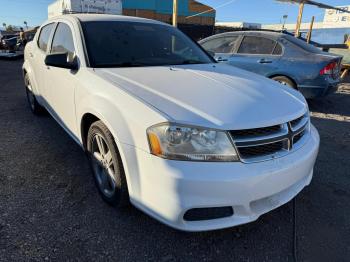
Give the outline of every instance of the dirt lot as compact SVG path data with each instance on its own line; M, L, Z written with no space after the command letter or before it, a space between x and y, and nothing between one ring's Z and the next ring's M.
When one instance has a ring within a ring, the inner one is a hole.
M95 188L88 164L82 151L50 116L36 117L31 114L26 104L21 74L21 61L0 61L0 241L0 261L28 261L47 260L64 261L68 260L141 261L292 261L293 233L291 203L263 216L256 222L240 227L207 233L185 233L176 231L161 224L132 207L119 211L108 206L100 198ZM297 217L298 255L299 261L349 261L350 257L350 85L341 85L339 92L326 98L309 103L313 114L313 122L319 130L322 142L313 182L297 197Z

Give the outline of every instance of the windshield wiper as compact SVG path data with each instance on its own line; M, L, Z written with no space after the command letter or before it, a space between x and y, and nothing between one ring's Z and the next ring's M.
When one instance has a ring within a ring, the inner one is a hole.
M125 62L113 64L98 64L94 67L101 68L110 68L137 67L141 67L158 66L175 65L179 65L198 64L207 64L206 62L195 60L184 60L184 61L177 63L173 63L155 64L151 64L136 62Z
M111 67L119 67L117 68L126 67L141 67L150 66L149 64L134 62L122 62L124 63L108 64L98 64L97 67L101 68L106 67L110 68Z
M185 65L188 64L205 64L205 62L196 60L185 60L180 63Z

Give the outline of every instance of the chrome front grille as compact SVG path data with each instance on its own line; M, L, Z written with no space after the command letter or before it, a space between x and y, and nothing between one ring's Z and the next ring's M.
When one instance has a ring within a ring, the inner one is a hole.
M304 138L306 137L309 127L309 118L308 113L298 118L287 123L268 127L252 129L230 131L231 136L237 149L239 155L242 162L246 162L247 163L263 161L284 156L290 152L302 146Z
M270 127L253 129L243 130L231 131L231 135L232 135L236 138L246 138L250 136L255 136L272 134L275 133L280 132L280 131L282 127L281 125L275 125L277 126L272 126Z
M278 141L278 142L261 145L256 146L240 147L239 150L240 156L244 159L246 159L258 157L262 155L270 155L280 151L284 149L285 147L285 141Z
M303 116L301 117L300 117L290 122L291 126L294 128L296 128L301 122L302 124L302 122L304 118L304 116Z

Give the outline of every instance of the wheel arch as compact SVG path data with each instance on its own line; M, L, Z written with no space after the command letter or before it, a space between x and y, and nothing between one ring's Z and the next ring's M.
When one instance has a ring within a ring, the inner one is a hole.
M88 132L91 126L91 125L97 121L101 121L108 129L111 133L113 137L119 153L124 163L125 161L125 156L123 150L122 143L119 138L118 135L118 130L112 129L113 125L107 121L105 117L101 114L95 111L91 110L90 110L88 111L87 111L83 114L82 115L80 119L80 137L83 148L85 152L87 149L87 138ZM124 166L125 168L125 163Z
M80 122L80 131L81 139L84 150L88 149L87 148L87 138L88 132L92 124L96 122L102 120L95 115L91 113L85 113L82 117L81 121Z
M28 72L26 68L22 68L22 74L23 80L25 83L25 78L28 74Z
M110 121L106 120L111 118L106 111L104 115L104 111L101 107L100 109L102 110L96 110L100 107L95 107L97 108L90 108L90 110L86 110L82 113L78 115L80 120L78 123L79 129L78 133L80 136L81 142L83 146L84 149L86 149L86 139L89 129L94 122L97 121L102 121L103 123L109 130L111 132L118 147L120 147L121 140L118 134L118 130L116 130L112 127L119 126L114 122L114 118L113 121L109 122Z
M32 69L27 61L25 61L22 67L22 75L24 80L24 78L27 74L31 83L32 90L35 94L36 95L40 95L39 91L37 87L37 83L34 75Z
M84 88L77 88L76 95L79 99L76 100L76 133L82 148L86 151L87 138L86 134L92 123L98 119L105 124L113 136L122 161L128 186L130 198L138 199L141 193L141 180L139 172L139 163L135 162L138 158L138 152L145 152L149 153L149 144L146 131L149 126L167 121L165 117L143 102L124 92L112 86L107 82L98 82L98 78L92 87L90 81L85 83ZM96 89L96 84L101 85L99 89Z
M275 74L267 76L268 78L272 79L276 77L285 77L289 79L289 80L293 82L297 90L298 90L298 85L294 78L288 75L288 74L281 73L279 74Z

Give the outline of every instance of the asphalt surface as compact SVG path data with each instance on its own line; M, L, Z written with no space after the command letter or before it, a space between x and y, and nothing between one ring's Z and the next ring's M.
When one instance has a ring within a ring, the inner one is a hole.
M239 227L206 233L186 233L177 231L165 226L132 207L117 210L105 204L98 195L84 154L80 148L49 115L38 117L31 114L26 102L21 71L21 61L0 61L0 261L178 261L293 261L293 245L292 204L290 203L261 217L258 221ZM343 85L338 93L311 103L310 107L313 112L313 122L319 130L322 139L320 152L312 184L297 197L297 249L299 261L349 261L350 257L350 86Z

